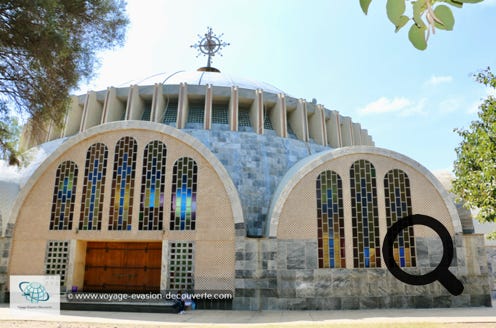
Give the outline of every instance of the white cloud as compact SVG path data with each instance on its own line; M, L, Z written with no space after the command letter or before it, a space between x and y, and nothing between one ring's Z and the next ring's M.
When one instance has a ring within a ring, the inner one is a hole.
M397 114L401 116L409 116L417 114L425 114L424 108L425 108L426 99L424 98L416 102L404 97L396 97L391 99L386 97L381 97L358 110L358 113L362 115L385 114L389 114L393 113Z
M427 86L436 86L445 83L449 83L453 81L453 77L451 76L438 76L433 75L431 78L424 83Z
M408 99L403 97L398 97L391 99L384 97L382 97L368 104L364 107L359 110L359 114L377 114L394 112L398 112L404 109L413 103Z
M456 111L460 108L462 103L462 99L455 97L453 98L449 98L444 100L440 102L439 107L440 112L445 113L451 113Z

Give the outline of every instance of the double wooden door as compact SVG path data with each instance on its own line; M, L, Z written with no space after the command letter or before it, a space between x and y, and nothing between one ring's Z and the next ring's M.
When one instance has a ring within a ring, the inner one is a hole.
M87 242L84 284L84 291L105 292L159 292L160 288L161 263L162 253L162 242Z

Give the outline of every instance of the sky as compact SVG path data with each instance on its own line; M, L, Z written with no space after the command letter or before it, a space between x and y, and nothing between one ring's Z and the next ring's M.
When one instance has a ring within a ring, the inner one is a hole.
M473 75L488 67L496 68L496 0L487 0L478 4L467 4L462 8L453 8L455 19L454 30L449 32L439 30L431 36L426 51L416 50L407 39L408 26L396 34L386 15L385 1L373 0L368 15L364 15L357 0L212 0L206 1L178 0L128 0L127 12L131 20L124 47L100 53L100 65L93 80L82 83L76 94L83 94L90 90L103 90L110 86L118 87L163 81L168 75L181 70L193 70L206 65L206 57L197 57L197 50L190 48L211 26L215 34L223 34L223 40L231 44L213 59L213 66L228 74L270 83L294 98L315 99L328 109L337 110L344 116L350 116L371 134L377 146L393 150L410 157L433 171L452 169L460 139L453 128L467 128L477 117L478 104L492 91L474 81Z

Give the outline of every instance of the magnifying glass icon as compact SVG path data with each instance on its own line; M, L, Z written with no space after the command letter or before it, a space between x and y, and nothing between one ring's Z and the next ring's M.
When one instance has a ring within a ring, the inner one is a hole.
M429 284L437 280L453 295L460 295L464 289L462 282L455 277L448 269L452 261L454 253L453 243L450 235L448 231L441 222L427 215L416 214L402 218L395 223L388 229L383 242L382 252L385 263L389 271L399 280L408 284L415 285L424 285ZM414 225L423 225L428 227L435 231L441 239L443 246L443 254L440 264L432 271L423 275L414 275L407 273L400 268L394 258L393 253L394 242L398 234L404 229Z

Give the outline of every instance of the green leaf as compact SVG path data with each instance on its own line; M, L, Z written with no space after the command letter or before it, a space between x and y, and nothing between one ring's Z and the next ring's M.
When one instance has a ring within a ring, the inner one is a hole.
M406 9L406 7L405 0L387 0L386 8L387 12L387 15L390 21L396 26L398 26L400 22L400 20L404 13Z
M406 16L405 15L401 16L397 25L396 26L395 32L398 32L401 28L407 24L410 19Z
M458 8L462 8L463 7L463 3L458 0L446 0L442 2L445 2L453 6Z
M426 0L418 0L414 2L412 2L413 15L413 19L416 24L420 27L426 27L426 25L423 21L421 17L427 8L426 4Z
M482 0L456 0L456 2L465 3L478 3L484 1Z
M434 9L434 13L437 18L443 23L441 24L435 21L435 26L440 29L452 31L450 30L453 30L454 24L455 22L453 14L451 10L448 6L444 5L439 5Z
M413 46L419 50L425 50L427 47L426 36L425 38L426 27L420 27L415 24L412 24L408 34L409 39Z
M360 4L362 11L366 14L368 14L368 9L370 4L372 0L360 0Z

